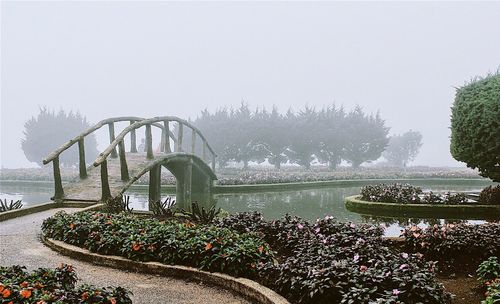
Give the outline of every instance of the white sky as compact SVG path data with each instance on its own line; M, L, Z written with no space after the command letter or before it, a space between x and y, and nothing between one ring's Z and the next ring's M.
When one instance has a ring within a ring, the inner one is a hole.
M44 105L54 109L78 110L93 123L108 117L127 115L144 116L176 115L185 118L194 117L204 108L214 109L220 106L238 106L243 99L253 107L276 104L283 112L289 107L299 109L307 104L319 108L332 102L350 108L359 103L367 112L379 110L393 134L411 129L420 131L425 139L421 153L414 163L436 166L457 166L449 152L449 117L455 89L474 76L496 71L500 64L500 2L359 2L353 3L331 2L118 2L41 2L1 1L1 132L0 165L6 168L32 166L25 158L20 146L24 122L38 112L38 107Z

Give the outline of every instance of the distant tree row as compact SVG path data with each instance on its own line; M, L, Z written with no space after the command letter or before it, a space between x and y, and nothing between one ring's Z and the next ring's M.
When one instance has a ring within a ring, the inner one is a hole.
M42 106L37 117L33 117L25 123L24 137L21 142L21 146L27 159L32 162L34 162L41 166L43 165L42 160L51 152L89 127L89 124L81 114L71 112L67 113L62 110L56 113ZM79 160L78 147L75 145L66 152L60 155L60 161L62 166L69 167L76 165ZM94 159L98 154L97 147L97 143L94 133L85 138L86 152L88 159Z
M334 169L344 160L357 169L362 163L378 159L389 143L388 130L383 119L378 114L366 114L359 106L348 112L341 107L333 105L318 111L313 108L306 107L298 112L289 111L281 115L275 107L270 112L265 109L250 110L247 104L243 104L237 109L222 108L213 113L204 110L194 123L203 133L218 155L219 166L224 167L230 161L242 162L246 169L251 161L260 163L266 160L278 169L287 162L300 165L308 169L315 158L321 163L328 164L330 168Z

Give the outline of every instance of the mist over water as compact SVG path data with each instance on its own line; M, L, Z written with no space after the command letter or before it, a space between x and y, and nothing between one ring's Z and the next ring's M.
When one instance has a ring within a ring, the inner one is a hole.
M56 110L79 111L92 123L110 117L129 115L148 117L170 115L195 119L205 107L212 112L224 106L237 108L243 100L252 108L276 105L283 114L290 108L300 110L306 105L320 109L334 102L349 109L359 104L366 113L379 111L391 134L401 134L411 129L422 133L423 145L413 165L460 166L449 154L450 111L456 87L475 76L495 71L500 65L500 40L496 39L500 25L500 2L391 3L238 3L101 2L34 2L2 1L1 6L1 118L0 166L6 168L37 166L25 159L21 146L24 122L38 114L40 105ZM107 142L107 134L103 131L96 135L101 150Z

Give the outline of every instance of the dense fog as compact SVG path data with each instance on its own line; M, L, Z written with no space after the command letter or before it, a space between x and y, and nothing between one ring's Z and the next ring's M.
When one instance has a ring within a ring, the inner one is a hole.
M25 122L40 112L40 108L78 112L91 123L110 117L130 115L144 117L172 115L195 121L206 108L211 114L224 108L237 110L243 102L253 111L265 108L270 112L274 105L283 116L291 109L295 114L309 107L319 112L334 104L349 111L359 106L366 115L379 115L388 129L388 135L401 134L411 130L421 133L423 144L417 158L409 165L450 166L464 166L452 159L449 151L450 111L456 89L477 75L484 76L500 67L500 2L342 3L338 2L318 3L256 3L90 2L43 2L1 1L1 121L0 164L2 168L30 167L38 164L27 160L21 147ZM97 133L98 149L106 148L107 132Z

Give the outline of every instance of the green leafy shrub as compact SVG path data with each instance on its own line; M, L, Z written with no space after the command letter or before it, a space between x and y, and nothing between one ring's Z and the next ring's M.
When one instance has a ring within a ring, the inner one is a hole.
M496 222L478 225L471 225L466 223L438 225L438 224L424 228L413 226L404 230L402 234L405 238L404 246L404 250L408 252L418 252L424 254L427 260L438 261L443 267L448 267L458 261L464 270L467 263L471 263L475 268L483 260L491 256L500 256L500 223Z
M423 193L420 187L416 187L408 184L402 184L396 183L394 184L387 184L369 185L362 187L361 192L361 199L368 201L373 201L391 203L420 203L420 199L419 195Z
M500 75L499 73L475 80L457 90L454 103L452 108L451 125L451 144L450 148L452 156L457 160L465 162L468 167L477 168L482 176L491 178L493 181L500 182Z
M486 297L486 299L480 303L483 304L496 304L500 303L500 278L498 278L490 282L487 282L487 292L485 293Z
M480 193L479 198L479 202L482 204L500 205L500 185L495 186L497 187L489 186L483 189Z
M2 212L19 209L22 208L23 205L21 200L18 200L14 202L12 199L10 203L7 202L7 199L0 199L0 212Z
M500 262L499 262L497 257L496 256L492 256L487 259L480 264L476 272L480 280L485 282L488 281L498 278L500 278Z
M232 275L254 277L257 273L257 265L272 260L273 253L268 245L258 237L250 233L241 233L225 228L195 224L191 222L179 223L175 221L160 221L156 219L147 219L124 213L115 215L96 212L83 212L75 214L59 213L45 220L42 227L45 236L66 242L70 244L86 248L91 251L99 253L125 256L133 260L162 262L168 264L178 264L196 267L211 271L221 271Z
M48 303L69 304L77 303L86 304L128 304L132 302L129 296L131 293L124 288L118 287L99 288L85 284L75 288L77 277L76 273L71 265L61 264L58 268L54 269L40 268L30 273L26 272L24 267L18 266L4 267L0 267L0 297L1 303L31 303L44 304Z

